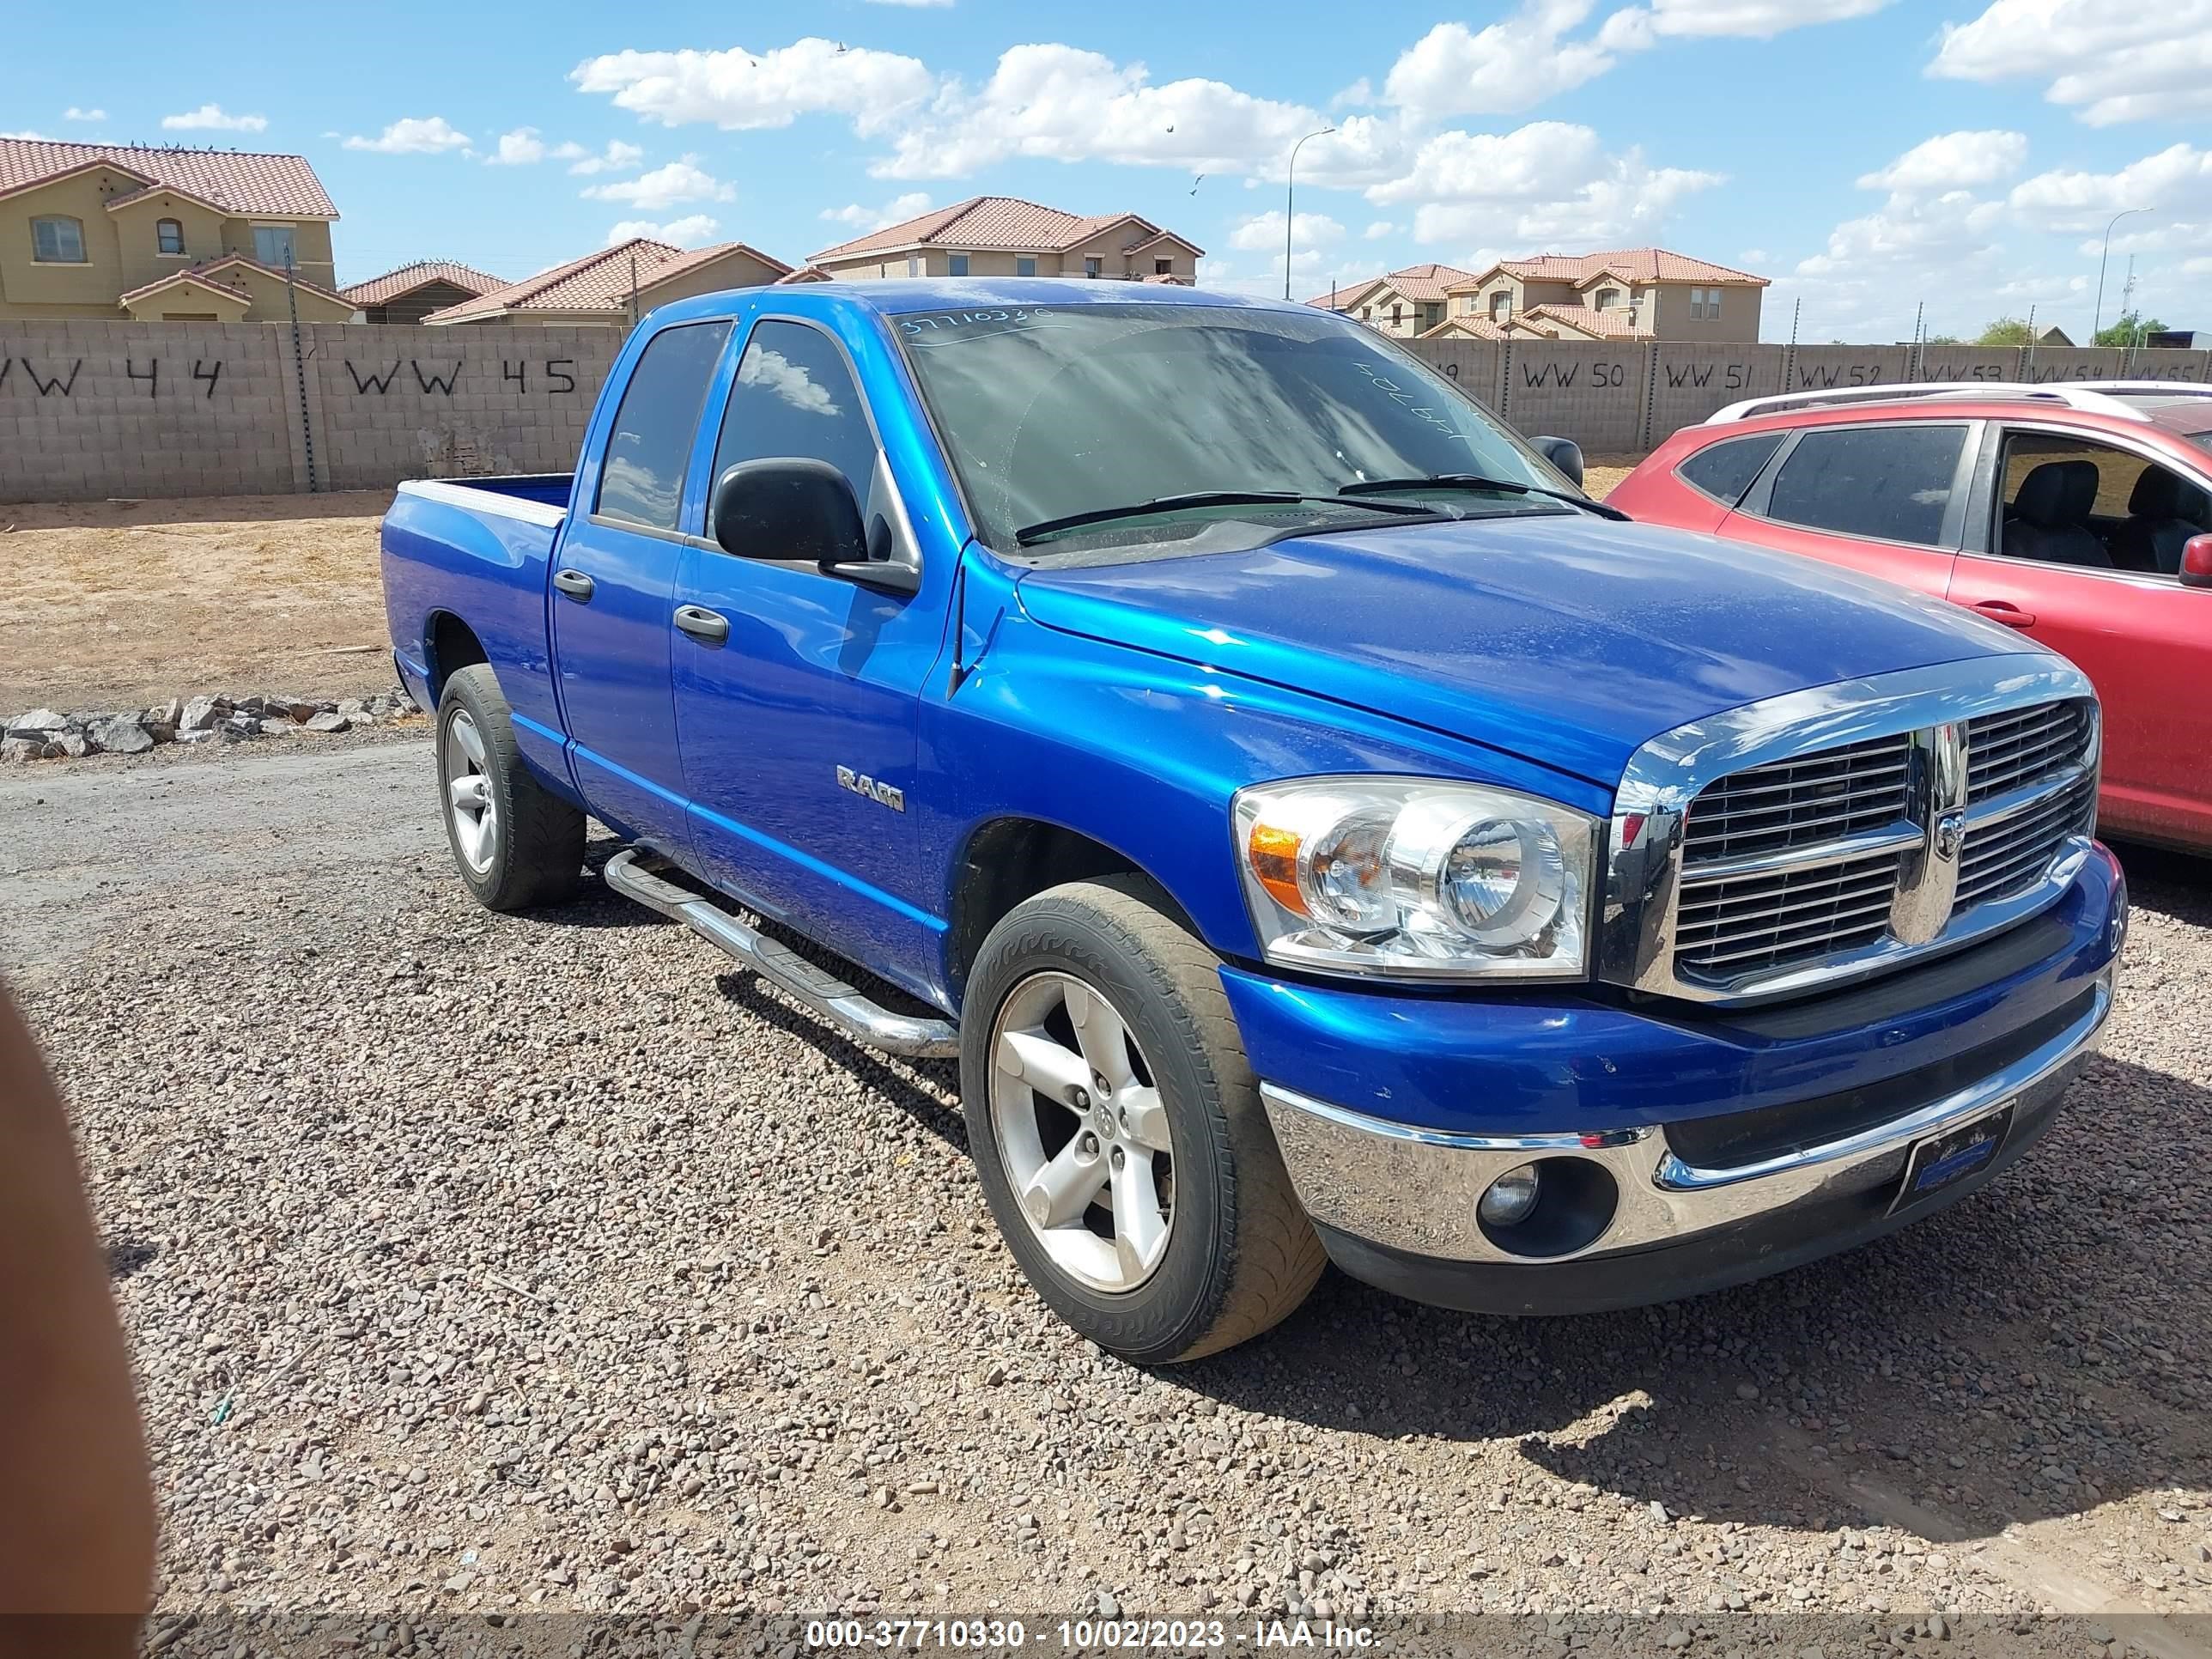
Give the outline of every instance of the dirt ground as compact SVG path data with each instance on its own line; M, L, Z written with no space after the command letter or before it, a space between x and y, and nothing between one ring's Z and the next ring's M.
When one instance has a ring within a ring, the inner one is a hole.
M377 561L377 531L386 492L0 505L0 568L16 575L11 605L0 609L0 719L40 703L70 710L118 708L204 691L344 696L388 690L392 682Z
M0 506L0 568L24 574L14 605L0 610L0 718L42 704L66 711L118 708L202 692L346 696L387 690L392 682L377 555L385 491ZM1589 464L1586 487L1601 499L1634 465L1636 457L1599 456Z

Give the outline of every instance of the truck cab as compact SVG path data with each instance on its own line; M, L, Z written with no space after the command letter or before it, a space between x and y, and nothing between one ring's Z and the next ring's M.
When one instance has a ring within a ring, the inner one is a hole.
M1565 450L1529 443L1387 339L1314 309L1167 288L1020 279L812 285L703 296L656 311L633 332L601 393L573 477L404 484L383 531L387 601L399 674L438 718L438 793L462 879L494 909L559 902L577 886L586 816L622 838L607 883L672 916L865 1045L957 1060L976 1170L1012 1250L1043 1298L1086 1336L1140 1362L1190 1358L1257 1334L1295 1309L1328 1260L1382 1286L1469 1310L1537 1314L1650 1303L1758 1275L1875 1237L1972 1192L2041 1133L2107 1012L2126 906L2118 866L2093 837L2100 714L2079 672L2000 627L1841 570L1632 523L1583 496Z

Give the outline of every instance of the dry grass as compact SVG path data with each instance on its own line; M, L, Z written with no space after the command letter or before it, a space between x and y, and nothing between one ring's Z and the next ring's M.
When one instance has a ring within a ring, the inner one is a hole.
M377 557L377 529L388 493L367 492L305 496L252 496L0 506L0 566L16 576L12 605L0 611L0 719L43 702L67 709L126 707L205 690L338 696L387 688L392 682Z

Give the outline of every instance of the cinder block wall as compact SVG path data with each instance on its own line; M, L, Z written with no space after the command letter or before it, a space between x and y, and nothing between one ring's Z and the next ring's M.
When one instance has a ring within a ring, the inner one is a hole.
M569 470L595 398L624 336L620 329L578 326L440 328L303 325L297 364L286 325L72 321L0 322L0 501L301 492L319 489L386 489L404 477Z
M260 493L386 489L403 478L568 471L623 331L594 327L303 325L297 362L286 325L68 321L0 321L0 501ZM2153 379L2212 382L2212 352L2093 349L2019 351L1926 347L1916 369L1909 347L1441 341L1407 343L1523 432L1573 438L1591 455L1639 453L1732 401L1784 391L1928 380Z

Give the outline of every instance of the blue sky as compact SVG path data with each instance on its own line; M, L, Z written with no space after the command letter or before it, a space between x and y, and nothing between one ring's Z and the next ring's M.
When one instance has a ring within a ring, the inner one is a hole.
M684 242L742 239L792 262L883 221L980 192L1018 195L1080 212L1134 210L1206 246L1205 283L1280 292L1284 156L1298 134L1334 124L1301 153L1293 287L1301 297L1353 276L1428 258L1451 263L1653 242L1771 276L1765 334L1784 338L1798 299L1807 339L1902 339L1924 300L1931 330L1964 332L2031 304L2081 338L2088 325L2105 221L2120 207L2153 208L2120 224L2104 307L2110 320L2133 255L2139 302L2172 324L2212 327L2212 0L1519 0L1415 9L1122 0L1109 8L827 0L802 6L383 2L371 11L199 6L108 0L98 8L27 8L12 19L0 131L65 137L208 143L307 154L343 211L335 235L342 280L438 255L519 277L644 226Z

